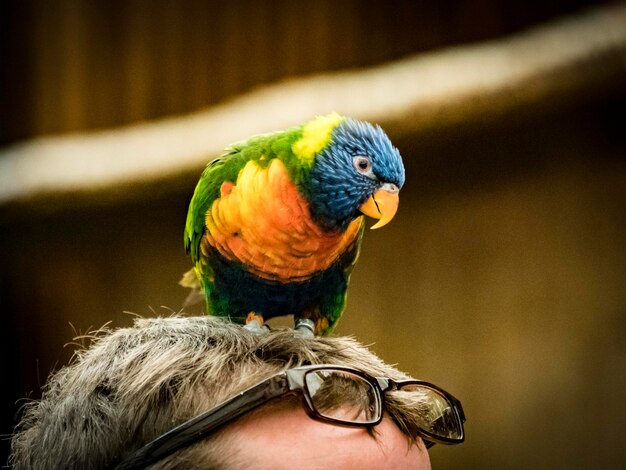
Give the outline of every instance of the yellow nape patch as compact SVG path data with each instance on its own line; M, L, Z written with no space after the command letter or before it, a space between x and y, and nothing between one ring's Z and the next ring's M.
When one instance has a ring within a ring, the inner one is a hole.
M321 150L329 143L333 129L338 126L340 122L343 118L337 113L333 113L325 116L319 116L315 119L304 126L302 137L292 145L292 149L295 155L299 157L303 164L311 165L315 154Z

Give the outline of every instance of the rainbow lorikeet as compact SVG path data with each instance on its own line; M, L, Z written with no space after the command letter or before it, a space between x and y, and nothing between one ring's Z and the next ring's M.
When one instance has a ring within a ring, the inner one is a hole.
M208 313L226 317L255 329L272 317L293 314L298 330L319 335L329 334L344 310L349 279L358 256L365 223L363 214L380 219L372 228L382 227L394 217L398 204L398 193L405 180L405 172L400 154L380 127L336 114L318 117L305 124L280 132L257 136L229 147L224 155L210 162L199 180L189 207L184 238L186 250L195 266L181 281L183 285L199 287L206 299Z

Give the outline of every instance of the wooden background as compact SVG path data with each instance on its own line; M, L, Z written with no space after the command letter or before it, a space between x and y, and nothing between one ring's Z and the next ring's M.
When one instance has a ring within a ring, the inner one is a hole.
M53 2L30 0L0 1L3 58L2 139L5 143L35 135L108 127L190 111L210 105L264 83L313 72L365 66L444 46L494 38L581 8L588 0L541 2L483 0L409 1L311 0L302 2L286 0L175 1L161 0L112 0L108 1L60 0Z
M624 84L556 104L547 102L523 113L431 130L419 136L389 133L405 157L408 177L397 218L383 230L367 233L349 294L349 307L336 333L354 335L387 361L414 375L445 387L462 400L468 416L466 445L453 448L435 447L430 453L435 468L614 468L626 459L624 391L626 387L626 253L626 144L623 127L626 92ZM98 129L197 110L267 83L317 71L365 66L440 47L500 37L580 9L586 2L459 1L434 2L142 1L85 2L65 0L57 2L2 2L2 144L7 144L39 135ZM182 228L195 180L188 178L162 193L156 188L151 197L89 207L33 208L20 214L0 212L0 290L2 366L10 400L2 405L2 433L11 432L22 397L37 397L49 372L70 360L74 330L84 332L112 320L114 327L132 323L128 311L144 315L167 314L163 306L178 310L187 293L175 283L190 264L182 249Z

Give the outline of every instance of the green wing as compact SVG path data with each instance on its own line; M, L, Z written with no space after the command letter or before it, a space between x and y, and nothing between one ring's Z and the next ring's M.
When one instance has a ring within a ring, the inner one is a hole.
M267 157L265 164L279 152L283 153L290 148L292 139L281 138L284 133L277 133L253 137L243 142L234 144L228 148L225 154L210 162L203 172L194 192L188 211L184 235L184 244L186 252L190 255L199 275L204 276L206 267L206 261L202 259L201 244L206 229L205 222L206 213L216 199L220 197L220 190L223 183L228 181L236 184L240 172L248 160L258 160L263 156ZM277 141L284 145L276 146Z
M245 165L245 160L237 148L232 148L229 152L209 163L203 172L194 192L188 211L184 236L185 251L191 256L192 260L196 266L201 262L201 242L206 229L205 222L206 213L216 199L220 197L220 188L225 181L236 182L240 170Z
M185 249L192 259L194 266L183 278L180 283L184 286L194 290L185 304L195 303L203 294L207 301L207 312L213 310L209 304L209 300L213 287L213 273L208 261L202 253L202 243L206 230L205 220L208 209L212 206L213 202L221 196L221 187L224 182L231 182L237 184L238 176L248 161L255 160L262 166L268 165L272 158L280 158L284 162L295 182L300 176L300 169L291 150L292 143L301 136L303 127L299 126L286 131L256 136L239 143L233 144L227 149L225 154L210 162L203 172L194 192L188 211L184 234L184 243Z
M186 223L184 239L185 249L196 265L202 261L200 247L205 230L205 218L207 210L220 195L220 190L222 183L228 181L236 183L240 171L249 160L258 160L260 164L267 165L272 158L281 158L290 172L293 181L298 181L300 176L300 168L291 150L292 144L302 135L302 126L298 126L286 131L256 136L239 143L234 144L229 147L224 155L210 162L205 169L199 181L190 204ZM265 157L265 161L261 161L261 157Z
M182 286L193 289L185 302L185 306L206 299L207 314L211 310L208 300L213 287L213 273L207 259L203 256L201 248L202 242L206 229L205 220L207 211L220 195L220 189L223 182L228 181L234 182L245 162L237 148L231 148L227 153L209 163L203 172L195 190L189 206L184 234L184 245L187 253L193 261L193 268L185 274L180 282Z

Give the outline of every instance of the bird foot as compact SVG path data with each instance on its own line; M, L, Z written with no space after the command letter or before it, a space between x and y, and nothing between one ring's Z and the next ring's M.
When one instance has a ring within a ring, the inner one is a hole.
M269 332L269 328L266 324L261 324L257 319L249 321L245 326L244 324L243 328L244 328L255 333L265 333Z
M246 325L243 327L256 333L265 333L269 331L269 327L265 324L264 319L262 315L252 311L248 313L246 320Z
M295 321L295 325L294 329L299 333L305 337L311 337L311 338L315 336L315 325L313 321L309 319L304 319L300 318Z

